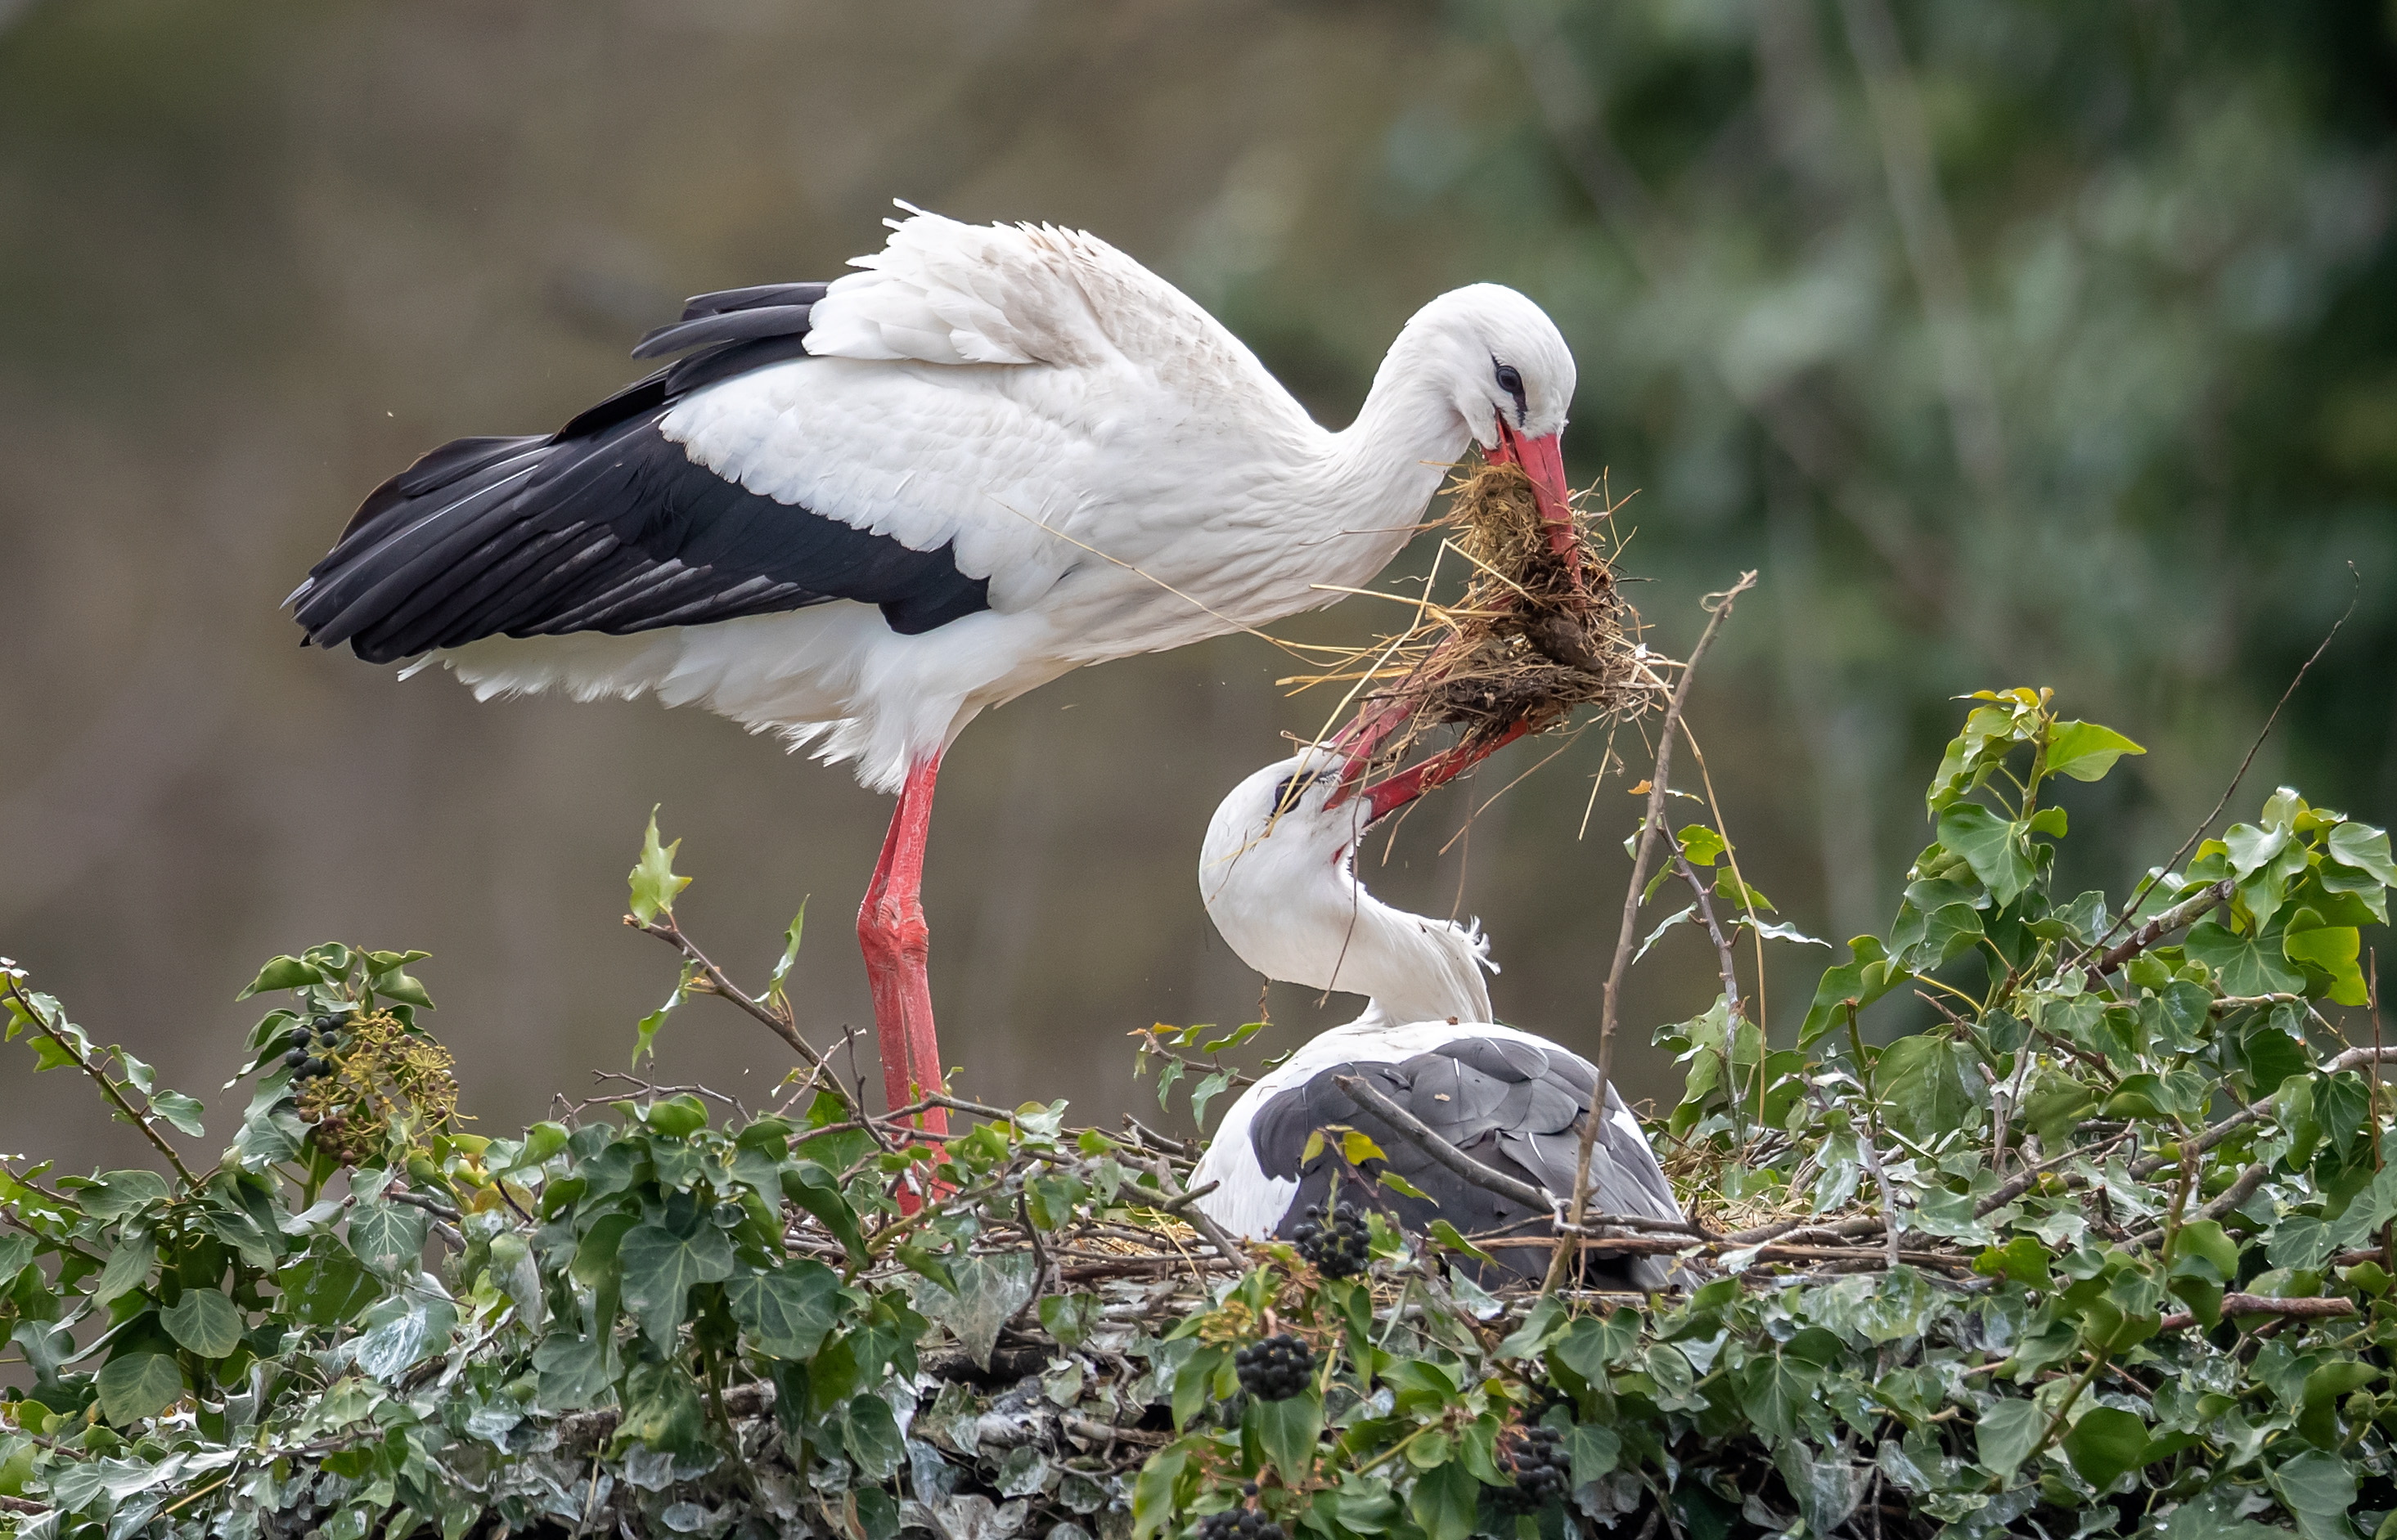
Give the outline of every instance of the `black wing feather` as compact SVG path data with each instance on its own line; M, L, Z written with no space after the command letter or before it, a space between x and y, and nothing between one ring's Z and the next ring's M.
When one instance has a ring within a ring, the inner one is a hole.
M1548 1230L1549 1216L1456 1176L1337 1085L1340 1078L1359 1076L1452 1145L1501 1173L1561 1195L1572 1190L1581 1120L1596 1071L1587 1061L1562 1049L1475 1035L1399 1062L1342 1064L1268 1099L1251 1123L1250 1139L1266 1174L1298 1181L1299 1190L1277 1229L1285 1238L1341 1184L1340 1199L1381 1208L1404 1228L1419 1231L1442 1217L1466 1235ZM1602 1121L1595 1154L1596 1206L1600 1211L1678 1218L1678 1207L1644 1140L1633 1141L1610 1117ZM1386 1168L1427 1196L1411 1198L1346 1168L1332 1138L1312 1161L1304 1157L1310 1134L1334 1124L1357 1129L1372 1137L1386 1157ZM1652 1258L1619 1258L1593 1265L1595 1270L1644 1290L1662 1286L1667 1270ZM1501 1275L1529 1275L1545 1265L1545 1252L1509 1249L1498 1253ZM1622 1104L1609 1087L1609 1114Z
M701 349L617 392L547 436L462 438L437 448L371 492L293 597L297 617L315 646L349 645L362 658L381 663L493 635L526 636L589 630L618 634L787 610L843 598L879 605L894 631L917 635L988 607L987 582L957 571L950 545L926 552L751 491L695 462L658 428L664 412L692 392L766 366L803 356L810 308L826 287L821 283L761 285L692 297L680 321L644 337L636 356Z

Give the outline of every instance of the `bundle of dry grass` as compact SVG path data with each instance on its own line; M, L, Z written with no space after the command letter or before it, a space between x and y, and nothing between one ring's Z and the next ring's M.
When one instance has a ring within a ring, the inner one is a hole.
M1466 591L1453 605L1415 600L1413 624L1364 649L1333 652L1325 670L1279 681L1299 689L1349 681L1358 733L1374 741L1376 766L1393 767L1437 731L1462 729L1451 753L1471 757L1506 740L1566 725L1586 706L1617 721L1636 716L1661 695L1655 663L1637 644L1638 617L1617 590L1609 545L1614 504L1574 508L1569 531L1543 521L1530 479L1518 465L1482 464L1451 484L1449 510L1435 527L1448 529L1432 574L1453 558L1467 567Z

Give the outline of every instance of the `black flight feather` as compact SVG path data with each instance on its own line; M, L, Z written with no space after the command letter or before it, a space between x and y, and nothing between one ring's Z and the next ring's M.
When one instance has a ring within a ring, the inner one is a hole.
M636 356L698 350L607 397L550 435L462 438L435 449L370 494L291 600L310 643L330 648L346 642L362 659L382 663L494 635L526 636L587 630L619 634L794 609L842 598L878 605L893 631L917 635L987 608L987 581L958 572L949 545L927 552L757 493L696 462L658 427L666 411L693 392L761 368L803 356L810 308L826 286L813 283L757 286L692 297L680 321L644 337Z

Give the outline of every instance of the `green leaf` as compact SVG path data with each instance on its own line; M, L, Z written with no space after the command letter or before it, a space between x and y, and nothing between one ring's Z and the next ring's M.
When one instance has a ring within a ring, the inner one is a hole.
M702 1223L688 1235L680 1235L660 1225L644 1223L626 1233L618 1250L623 1302L640 1319L649 1340L663 1348L671 1348L686 1314L689 1291L699 1283L725 1280L733 1273L734 1256L722 1232Z
M181 1132L192 1137L204 1137L205 1131L201 1118L205 1109L202 1103L188 1095L172 1090L159 1090L149 1094L151 1110Z
M181 1370L170 1355L143 1351L116 1359L102 1367L95 1380L100 1412L110 1424L122 1427L163 1412L181 1398L186 1388Z
M2096 1407L2085 1412L2062 1439L2063 1449L2074 1470L2102 1493L2121 1474L2138 1466L2149 1442L2149 1431L2143 1421L2133 1413L2111 1407Z
M2023 825L2007 820L1977 803L1958 802L1940 813L1937 827L1940 844L1963 858L2001 908L2011 904L2029 885L2035 874L2027 848Z
M2183 941L2186 956L2205 964L2217 974L2227 994L2248 997L2303 991L2306 984L2303 972L2287 962L2274 935L2269 947L2254 936L2241 936L2210 918L2193 925Z
M636 919L647 925L662 911L671 916L673 900L692 880L674 873L672 864L681 840L661 846L656 816L662 804L653 807L644 836L640 857L629 875L631 911Z
M185 1288L178 1301L161 1311L161 1323L176 1342L204 1360L227 1358L239 1345L244 1328L242 1315L227 1296L212 1288Z
M379 1295L380 1286L348 1252L337 1249L331 1252L304 1255L278 1272L276 1281L288 1308L298 1319L312 1326L328 1327L346 1322Z
M1175 1443L1151 1456L1141 1468L1133 1483L1132 1503L1135 1540L1152 1540L1175 1526L1179 1514L1178 1492L1192 1451L1188 1443Z
M325 981L316 968L298 957L283 955L272 958L251 983L241 991L236 999L248 998L259 994L299 988Z
M683 1001L693 975L690 967L686 967L678 976L676 985L665 1002L636 1023L636 1045L632 1054L631 1066L637 1069L645 1056L654 1060L654 1040L669 1016Z
M1470 1257L1484 1264L1494 1264L1495 1259L1467 1239L1445 1218L1435 1218L1426 1230L1430 1239L1440 1246ZM1515 1349L1514 1357L1538 1350L1534 1348ZM1555 1303L1544 1296L1540 1303L1545 1306ZM1409 1196L1422 1197L1421 1193L1410 1193ZM1386 1184L1389 1175L1386 1172L1384 1178Z
M1395 1172L1386 1168L1375 1174L1376 1178L1381 1185L1408 1198L1427 1201L1431 1200L1428 1195Z
M538 1402L544 1411L558 1412L586 1408L598 1400L617 1376L611 1332L587 1337L557 1331L542 1340L533 1354Z
M2361 1007L2368 1002L2367 984L2360 968L2361 942L2358 928L2323 924L2319 914L2312 908L2298 908L2289 919L2283 939L2283 953L2288 959L2318 970L2331 977L2328 998L2337 1004Z
M2010 1398L1999 1401L1981 1413L1975 1425L1977 1463L2005 1482L2032 1450L2046 1426L2047 1417L2036 1403L2027 1399Z
M419 980L395 966L383 971L373 974L369 980L369 988L376 994L395 1002L430 1010L435 1007Z
M1621 1440L1613 1430L1594 1425L1575 1423L1565 1429L1561 1440L1572 1464L1572 1480L1575 1489L1600 1479L1614 1469L1620 1458Z
M852 1399L841 1409L841 1441L862 1474L874 1482L887 1481L897 1473L904 1458L904 1442L889 1402L877 1397L862 1395Z
M2052 728L2044 765L2049 775L2065 775L2086 783L2103 778L2121 757L2145 755L2146 750L2120 733L2097 724L2079 721L2057 721Z
M1883 1117L1899 1131L1924 1141L1977 1120L1979 1078L1974 1068L1975 1056L1968 1046L1928 1033L1900 1038L1884 1048L1875 1072L1875 1088Z
M838 1319L841 1304L839 1277L829 1268L810 1260L794 1259L774 1272L738 1279L728 1284L727 1294L730 1309L743 1330L747 1344L756 1351L773 1358L800 1361L811 1357Z
M94 1181L96 1185L81 1191L80 1206L90 1217L105 1221L121 1219L151 1204L164 1201L172 1191L165 1178L148 1170L131 1169L100 1173Z
M2344 864L2364 871L2388 887L2397 887L2397 861L2392 861L2390 837L2384 830L2351 821L2334 825L2327 838L2329 855Z
M770 995L780 989L793 966L800 949L806 914L806 900L802 904L785 932L785 945L770 976L768 991Z
M348 1245L358 1259L379 1273L388 1275L396 1268L414 1263L423 1249L428 1232L428 1217L418 1210L391 1202L361 1202L353 1208L348 1225Z
M1717 831L1702 824L1693 824L1682 828L1676 837L1682 854L1693 866L1710 867L1727 851L1727 844Z
M1843 1022L1849 1004L1860 1010L1887 993L1899 974L1890 966L1885 947L1878 937L1859 936L1850 941L1851 961L1827 969L1820 978L1800 1032L1799 1047L1808 1048Z
M1464 1540L1475 1531L1481 1485L1460 1461L1453 1461L1424 1473L1416 1481L1408 1502L1409 1511L1427 1540Z
M2270 1482L2297 1522L2299 1533L2309 1540L2353 1540L2355 1530L2350 1520L2359 1493L2353 1468L2335 1453L2310 1449L2269 1473Z
M1323 1409L1319 1396L1312 1388L1280 1400L1251 1399L1242 1420L1286 1484L1294 1487L1303 1486L1312 1473L1323 1420Z

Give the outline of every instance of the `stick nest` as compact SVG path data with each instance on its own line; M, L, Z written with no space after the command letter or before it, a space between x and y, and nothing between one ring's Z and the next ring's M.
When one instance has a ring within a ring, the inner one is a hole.
M1412 625L1360 649L1327 649L1329 668L1280 681L1299 689L1353 680L1357 716L1376 724L1399 718L1377 752L1378 762L1393 766L1437 730L1461 728L1457 749L1468 751L1522 728L1536 733L1564 726L1587 707L1604 718L1628 719L1643 711L1660 692L1656 663L1636 640L1640 618L1619 593L1613 563L1612 504L1600 497L1593 510L1577 498L1566 550L1555 550L1529 478L1517 464L1482 464L1450 483L1448 512L1432 526L1448 531ZM1466 568L1466 588L1453 605L1436 604L1427 596L1442 567L1453 561Z

